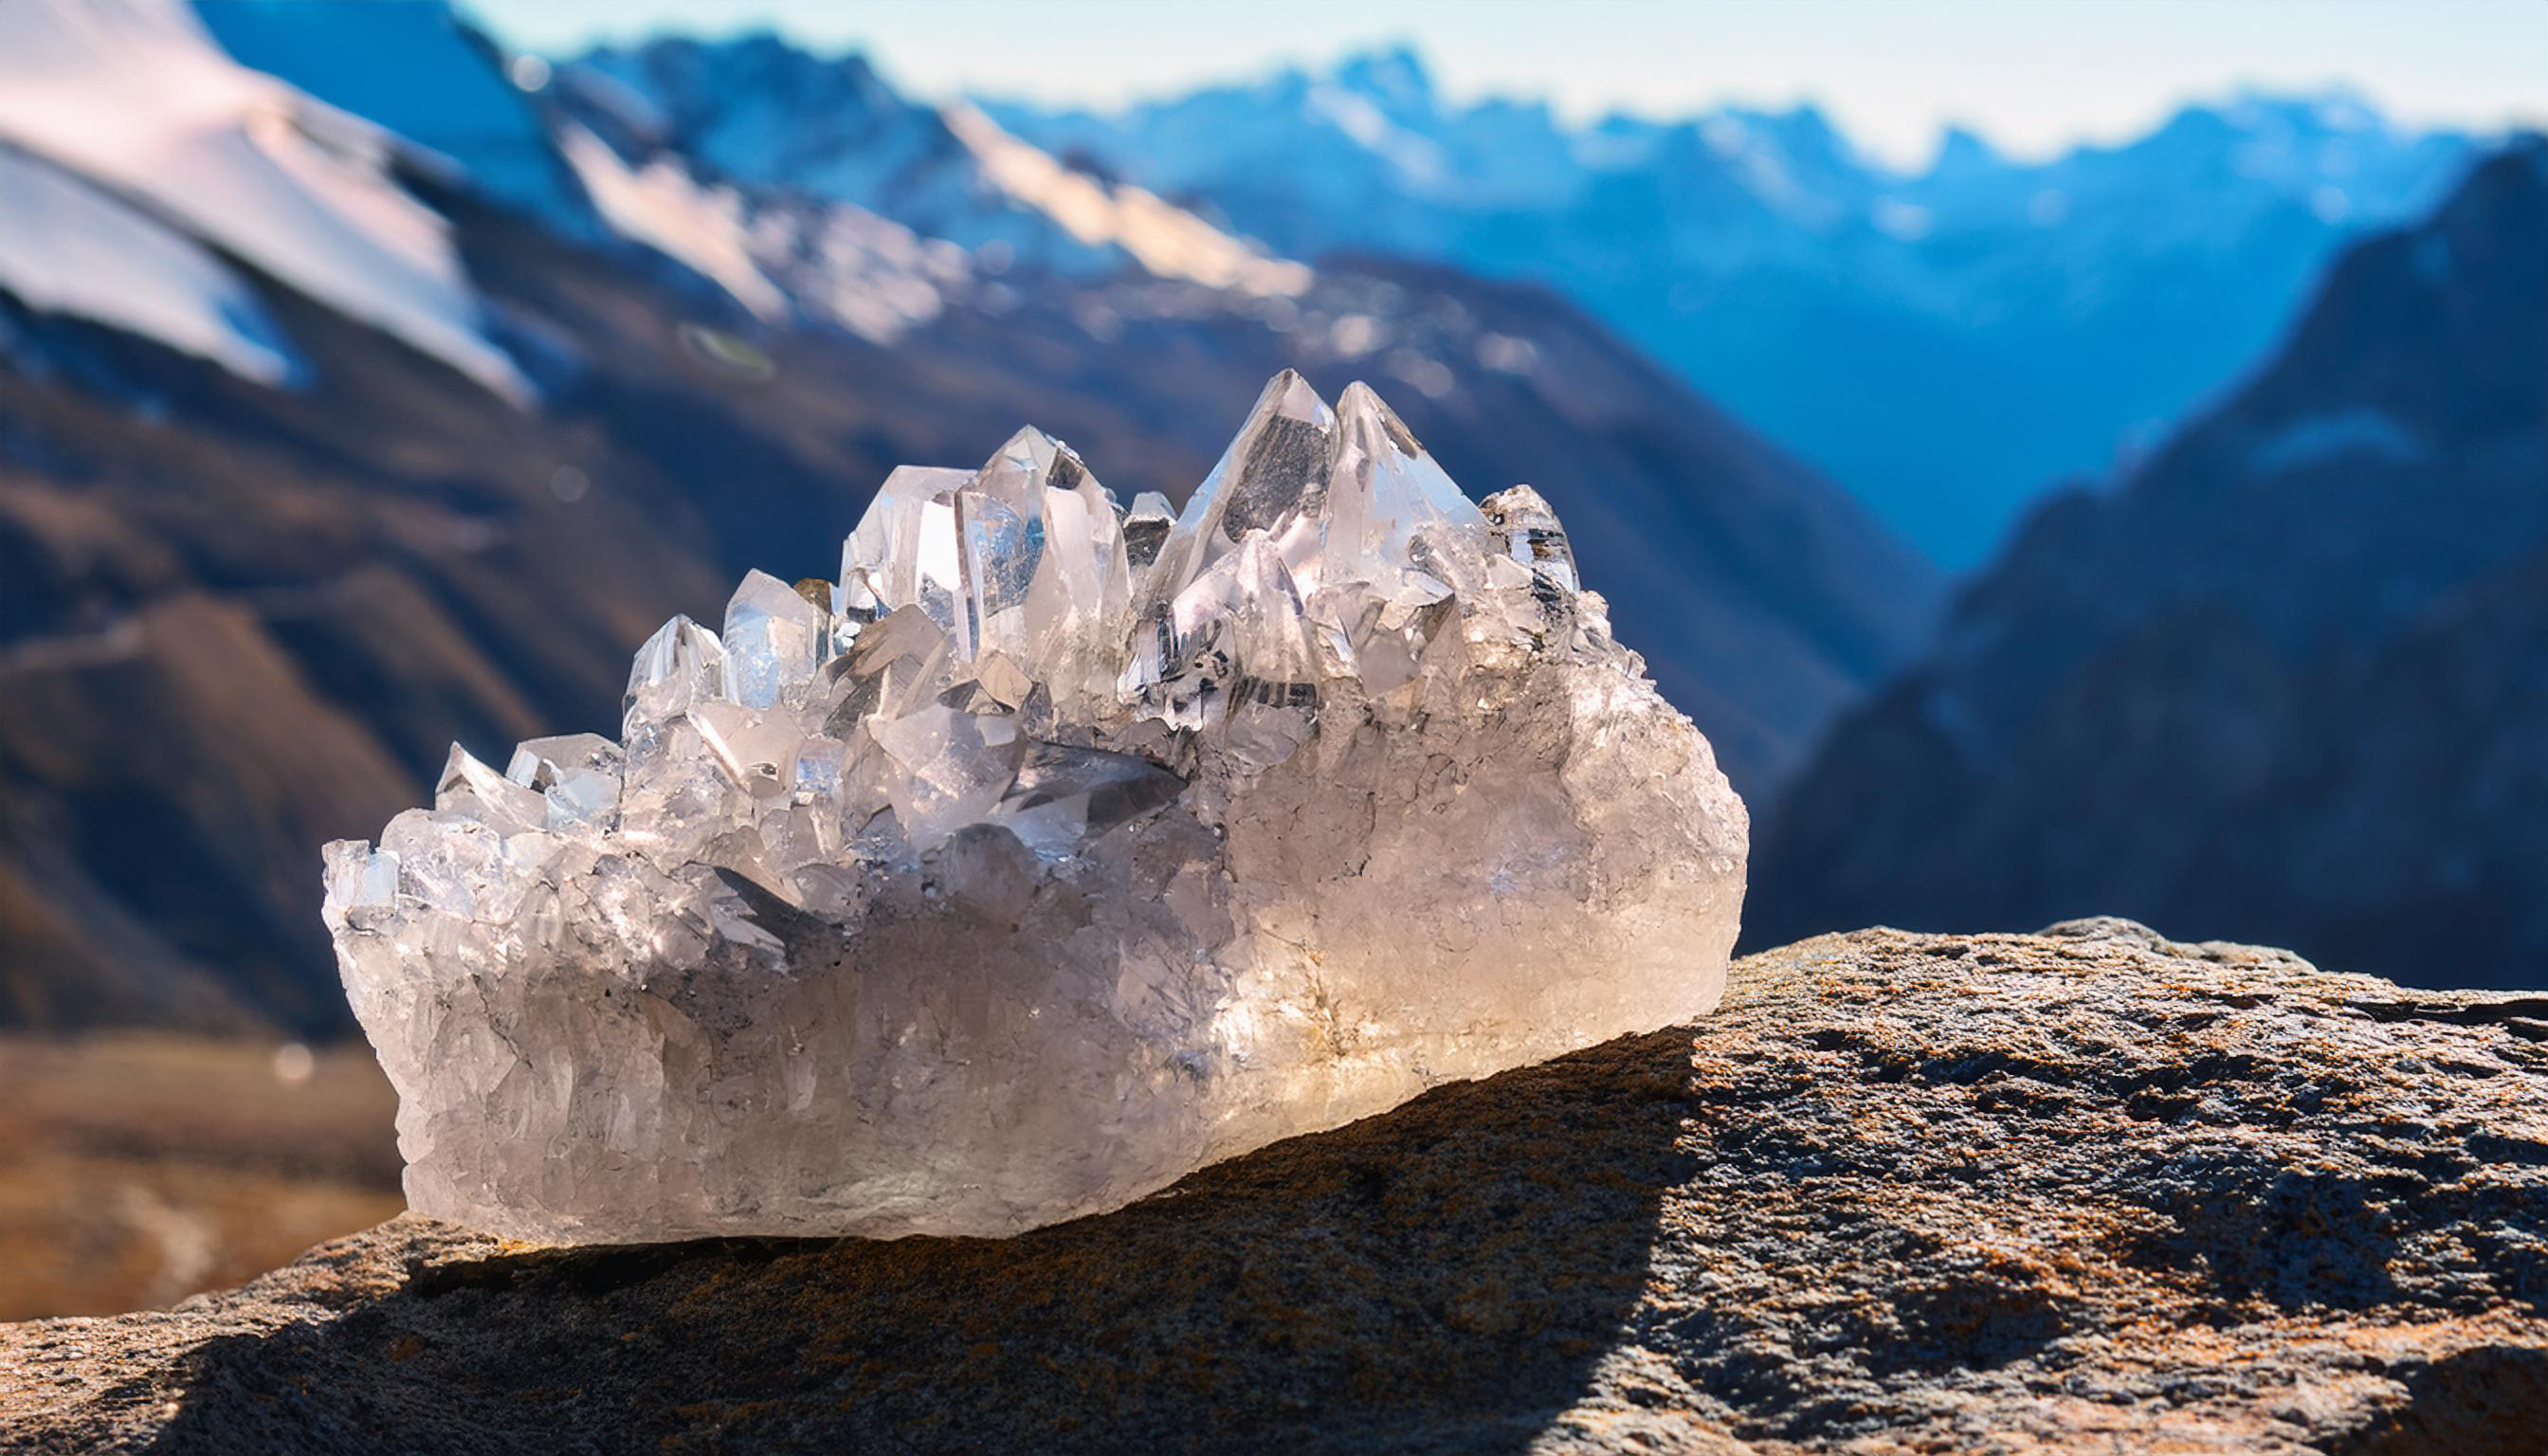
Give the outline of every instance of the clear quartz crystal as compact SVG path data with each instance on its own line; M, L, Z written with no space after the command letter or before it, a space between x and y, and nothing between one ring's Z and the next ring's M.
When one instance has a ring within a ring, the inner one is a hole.
M1578 575L1555 512L1526 486L1472 503L1370 389L1351 385L1332 410L1289 371L1270 383L1228 452L1179 511L1152 492L1123 508L1064 444L1023 429L978 470L898 469L845 543L837 584L747 577L717 631L676 617L638 652L618 741L578 733L524 742L501 773L455 747L429 809L402 813L372 845L327 847L325 912L351 1001L399 1091L409 1200L417 1210L515 1236L593 1243L729 1234L1000 1234L1126 1204L1210 1161L1387 1109L1418 1091L1704 1013L1719 997L1742 899L1748 821L1701 736L1659 696Z
M722 641L727 663L728 694L743 707L766 710L774 706L784 694L805 689L830 638L829 612L774 577L755 571L748 576L728 604Z

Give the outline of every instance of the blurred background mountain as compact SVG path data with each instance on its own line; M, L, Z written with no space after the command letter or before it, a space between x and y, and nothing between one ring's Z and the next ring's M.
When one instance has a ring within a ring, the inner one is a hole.
M2182 110L2146 136L2031 162L2003 157L1970 131L1950 132L1926 168L1898 171L1866 156L1811 103L1778 113L1729 107L1668 122L1618 116L1568 128L1544 106L1444 102L1414 52L1395 49L1104 116L994 104L990 114L1021 136L1171 195L1294 257L1369 250L1444 259L1487 276L1532 278L1561 288L1654 357L1837 480L1910 543L1952 568L1975 564L2048 479L2105 468L2118 450L2178 416L2268 346L2333 247L2355 230L2422 213L2458 177L2475 147L2462 134L2399 130L2358 97L2254 95Z
M317 849L420 800L452 740L498 760L517 737L615 725L627 654L676 610L711 620L746 568L828 577L841 536L893 464L976 461L1023 421L1069 439L1117 493L1188 494L1267 374L1297 365L1326 392L1368 377L1473 493L1529 480L1554 501L1619 631L1710 737L1756 814L1755 943L1877 920L1930 929L2023 928L2101 911L2435 985L2548 986L2548 148L2499 118L2412 124L2383 115L2378 87L2241 91L2185 105L2130 136L2020 150L1956 128L1917 163L1879 154L1814 103L1603 114L1445 88L1413 46L1209 73L1106 108L1002 84L921 95L869 58L778 30L615 30L610 44L512 48L480 24L533 26L520 6L461 16L436 0L11 0L0 8L0 1079L26 1107L124 1086L150 1138L40 1117L0 1177L0 1249L38 1205L127 1273L89 1293L20 1292L19 1312L167 1297L151 1257L234 1273L237 1209L287 1187L317 1222L393 1198L374 1083L270 1049L350 1030L317 915ZM190 1075L252 1111L209 1133L177 1116ZM11 1199L63 1169L136 1193Z

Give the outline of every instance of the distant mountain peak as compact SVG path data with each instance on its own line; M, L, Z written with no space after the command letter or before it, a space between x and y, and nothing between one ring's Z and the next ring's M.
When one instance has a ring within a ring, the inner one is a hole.
M1754 119L1775 125L1784 135L1800 139L1809 139L1837 150L1856 151L1856 146L1833 122L1822 104L1812 99L1801 99L1782 111L1770 109L1752 110L1744 113Z
M690 132L749 106L763 107L774 116L823 110L835 134L852 119L873 126L924 124L935 109L903 97L864 52L854 49L825 54L809 49L774 30L761 29L728 39L707 39L672 32L632 45L600 45L565 63L574 70L607 75L640 94L661 111L666 127ZM808 139L776 135L760 139L773 147Z
M1949 179L1986 173L2006 165L2003 155L1993 143L1973 130L1959 124L1953 124L1943 130L1926 175L1933 178Z
M2312 134L2377 131L2389 125L2386 115L2366 91L2348 83L2334 82L2316 87L2279 89L2250 86L2239 87L2219 109L2234 124L2246 127L2289 126Z
M1401 43L1348 53L1337 62L1331 73L1335 82L1366 96L1396 113L1431 112L1437 102L1434 85L1422 56L1411 45Z

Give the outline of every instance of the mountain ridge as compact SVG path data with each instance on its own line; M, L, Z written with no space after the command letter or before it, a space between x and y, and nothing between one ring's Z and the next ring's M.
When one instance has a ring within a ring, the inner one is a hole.
M2082 904L2283 941L2321 960L2429 984L2536 985L2548 979L2548 926L2533 909L2548 793L2524 747L2543 727L2535 682L2548 607L2539 567L2548 534L2548 140L2530 136L2489 160L2426 222L2365 240L2339 261L2288 347L2219 408L2184 428L2115 492L2066 496L2038 512L2003 562L1960 593L1934 652L1835 729L1763 834L1753 933L1772 938L1839 923L2008 924Z
M1780 113L1734 106L1664 120L1617 114L1578 126L1527 100L1445 101L1411 51L1390 50L1316 69L1295 66L1103 114L984 99L987 111L1024 137L1188 203L1280 252L1311 261L1340 248L1396 253L1552 283L1779 442L1842 481L1881 517L1950 568L1975 564L2049 480L2097 473L2224 386L2273 343L2325 258L2360 228L2405 220L2433 203L2483 144L2457 132L2408 133L2341 92L2296 99L2249 93L2187 107L2141 136L2039 159L2010 158L1954 132L1925 170L1873 162L1810 102Z

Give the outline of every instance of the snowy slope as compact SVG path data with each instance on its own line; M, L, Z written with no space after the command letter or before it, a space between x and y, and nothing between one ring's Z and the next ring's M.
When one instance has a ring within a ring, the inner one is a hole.
M1298 263L1270 258L1193 215L1140 188L1102 182L1066 167L1046 153L1009 135L978 110L960 104L943 113L944 123L973 155L983 181L1013 202L1040 212L1083 244L1119 249L1147 274L1261 296L1293 296L1307 291L1310 271Z
M585 127L570 123L561 129L558 144L606 224L619 235L655 248L714 282L755 315L767 320L786 318L790 308L786 296L762 270L755 258L747 202L732 188L702 184L672 158L657 158L632 166Z
M929 238L951 241L1001 267L1024 263L1082 277L1124 270L1263 296L1296 295L1309 286L1308 270L1258 249L1145 188L1102 180L1071 169L967 105L942 110L902 98L860 56L818 57L769 34L716 43L670 38L631 47L603 47L560 65L550 92L558 105L641 171L669 152L711 181L850 205Z
M297 362L253 295L230 269L197 243L135 208L31 155L0 146L0 288L37 311L97 320L203 357L250 380L277 386L293 378Z
M399 188L393 158L435 169L573 237L611 233L660 251L710 280L766 321L818 320L889 344L970 292L978 274L1034 265L1086 277L1126 270L1262 297L1300 295L1309 270L1266 255L1148 191L1075 173L966 107L949 113L904 101L859 60L824 61L770 40L706 48L674 42L514 79L497 49L434 0L30 0L0 6L0 144L18 144L101 190L80 224L92 232L122 222L123 258L144 245L192 254L111 316L105 275L59 280L60 223L39 241L33 216L0 227L15 248L6 274L30 305L106 318L268 382L291 377L289 345L260 319L238 261L444 360L519 404L531 390L490 330L441 219ZM62 212L61 179L15 180Z
M942 314L950 298L966 293L973 277L969 256L950 242L920 238L907 228L852 206L748 192L730 184L702 180L676 154L660 153L634 164L581 124L562 122L557 144L610 232L653 248L715 283L752 314L768 321L799 319L836 324L876 344L890 344Z
M531 387L488 330L441 219L399 188L390 174L392 141L377 130L233 62L217 47L193 14L172 0L11 0L0 8L0 139L43 155L320 303L387 330L510 400L527 401Z
M193 7L217 43L243 66L279 77L315 97L451 160L477 189L572 232L589 231L592 213L555 154L535 108L500 66L494 46L462 24L443 0L193 0Z

